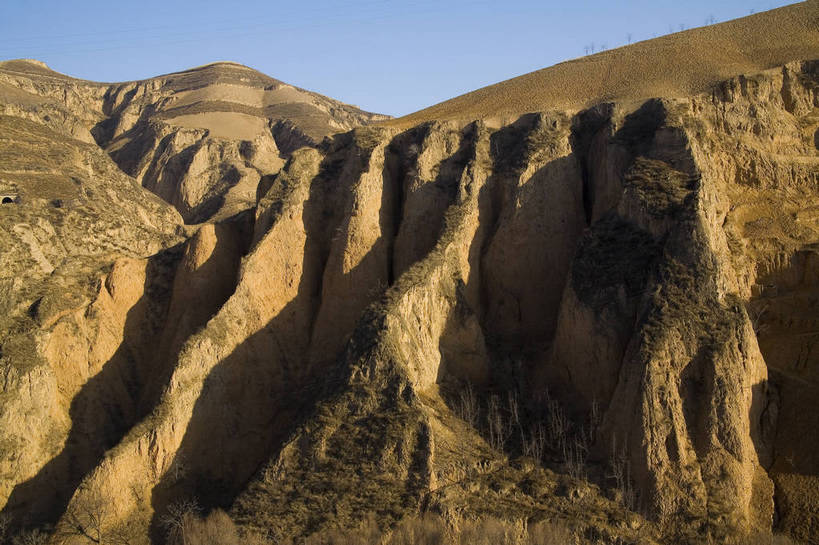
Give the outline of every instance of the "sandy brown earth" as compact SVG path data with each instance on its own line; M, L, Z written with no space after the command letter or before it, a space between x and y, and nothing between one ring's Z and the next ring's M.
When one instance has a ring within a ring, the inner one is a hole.
M322 99L233 63L218 63L144 81L110 85L70 79L29 60L0 65L0 194L15 197L0 207L0 518L26 544L34 531L53 533L51 543L176 543L163 523L191 497L205 510L222 509L245 531L278 543L373 520L384 529L419 513L438 513L450 523L488 515L518 522L554 521L570 529L579 543L744 543L782 531L800 542L819 543L819 417L815 408L819 366L819 56L815 1L570 62L488 88L381 127L362 127L315 142L309 131L356 122L356 114L322 118ZM189 220L207 218L203 225L190 226L158 194Z
M634 102L653 97L683 97L706 91L715 84L739 74L752 73L799 59L815 58L819 53L819 2L813 0L715 25L690 30L568 61L468 93L387 123L391 126L407 128L429 120L465 120L494 118L509 120L523 113L554 109L580 109L605 101Z

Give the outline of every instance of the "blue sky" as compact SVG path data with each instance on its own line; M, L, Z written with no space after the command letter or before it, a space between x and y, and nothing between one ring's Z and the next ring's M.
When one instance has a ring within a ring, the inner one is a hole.
M582 55L590 46L611 48L652 37L705 24L711 18L722 21L793 3L768 0L620 0L527 1L471 0L416 0L408 2L373 0L276 2L259 0L221 1L144 0L140 2L44 0L0 0L0 59L34 58L47 62L53 69L73 76L100 81L120 81L145 78L225 59L243 63L279 79L383 114L402 115L486 85Z

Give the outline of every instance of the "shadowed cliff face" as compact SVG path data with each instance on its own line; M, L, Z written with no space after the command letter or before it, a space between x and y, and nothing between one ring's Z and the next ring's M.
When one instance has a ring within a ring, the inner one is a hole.
M237 521L282 537L303 536L323 528L352 525L372 511L384 525L421 509L445 515L565 519L587 540L673 539L680 542L717 541L772 527L815 542L817 459L809 433L816 380L814 349L819 205L817 155L819 62L800 62L727 81L705 95L525 115L507 125L427 123L405 130L363 127L296 150L310 135L283 122L253 138L214 135L195 118L212 90L242 103L292 91L276 82L260 91L251 71L219 69L217 81L197 88L203 69L105 89L60 79L77 97L103 105L70 113L73 98L33 100L53 92L46 69L12 65L18 90L5 110L0 180L22 200L0 206L4 243L2 370L0 496L17 526L55 523L60 538L83 544L77 523L93 515L107 537L163 541L162 518L175 501L195 496L204 508L226 507ZM251 209L186 231L176 213L115 168L110 158L193 221ZM217 116L204 120L225 131L237 129ZM225 207L240 192L248 206ZM290 157L277 175L279 155L286 148Z

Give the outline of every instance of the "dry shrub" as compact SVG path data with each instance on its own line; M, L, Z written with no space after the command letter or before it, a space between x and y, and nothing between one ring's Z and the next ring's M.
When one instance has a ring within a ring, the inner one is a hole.
M187 545L203 545L207 544L218 545L240 545L244 542L240 539L238 529L227 514L220 510L215 510L209 514L206 518L193 520L187 526L187 530L186 539Z
M386 545L444 545L449 542L448 537L449 529L444 520L439 517L430 515L426 515L419 518L407 518L403 520L398 524L389 537Z
M791 540L788 536L780 534L772 534L764 532L760 532L751 535L744 539L739 541L740 545L797 545L797 542Z
M206 518L199 518L193 513L185 513L185 518L183 526L184 533L180 532L174 533L169 540L169 543L181 545L268 545L269 543L264 537L256 534L241 532L232 520L224 511L219 509L212 511Z
M489 517L473 520L461 520L454 528L438 515L427 515L406 518L399 522L393 530L385 533L378 526L375 517L371 515L356 528L345 530L334 528L326 529L313 534L304 540L304 545L574 545L577 541L571 532L565 527L545 521L527 525L522 521L510 521ZM227 514L217 509L204 519L188 514L185 526L184 540L178 533L170 543L189 545L270 545L269 541L260 536L242 534Z
M383 541L383 533L377 524L373 515L369 515L357 528L345 530L339 529L326 529L311 535L305 540L304 545L380 545Z
M49 540L49 536L47 533L35 528L31 530L21 532L12 539L12 545L46 545Z
M488 517L472 521L465 520L460 523L456 534L455 544L459 545L519 545L522 541L523 528L519 525L498 519Z
M567 527L550 522L542 521L528 526L527 545L568 545L576 543L575 535Z

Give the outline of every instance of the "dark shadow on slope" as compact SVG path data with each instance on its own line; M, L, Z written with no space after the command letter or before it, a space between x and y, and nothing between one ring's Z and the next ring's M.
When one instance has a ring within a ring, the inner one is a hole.
M182 498L194 496L205 510L230 506L259 468L273 456L298 423L339 380L338 375L332 372L336 354L328 354L314 366L308 358L312 331L321 302L323 279L332 239L343 212L342 202L349 197L349 181L359 174L370 157L365 153L361 157L347 135L340 135L348 141L336 142L337 148L328 150L317 177L311 181L310 194L304 206L303 218L306 240L303 250L302 273L295 297L262 329L246 339L210 370L194 408L180 447L168 471L152 493L153 517L151 529L152 540L162 542L163 534L160 522L170 504ZM372 249L348 275L355 278L359 273L358 268L370 266ZM378 239L373 248L378 251L385 242ZM373 286L361 286L362 290L370 290Z
M301 129L288 119L281 119L270 125L271 134L282 157L289 157L293 152L302 147L315 147L318 145L316 141L304 133Z
M394 248L394 277L398 278L415 263L424 258L437 244L444 225L445 212L456 200L460 185L462 175L474 151L476 131L473 125L469 125L457 134L459 141L457 150L440 162L437 174L433 180L421 180L417 175L417 155L414 159L414 168L403 181L402 198L402 214ZM422 127L424 131L434 130L433 124L429 124Z
M110 145L114 139L114 135L120 121L119 116L122 112L129 104L130 100L125 100L116 111L105 111L111 108L108 100L110 89L106 93L106 103L103 104L104 113L109 116L92 127L90 131L98 146L104 149ZM134 137L148 125L148 120L155 112L155 107L152 105L147 105L140 114L139 118L130 130L120 135L118 138L126 138L131 139ZM136 89L126 93L131 96L135 95Z
M247 253L253 226L253 213L246 211L214 225L215 246L207 260L193 271L178 269L174 279L174 289L167 314L166 327L156 348L156 360L158 364L144 386L139 406L141 415L147 415L155 407L173 372L177 355L187 339L208 322L235 291L241 259ZM187 241L187 251L195 251L190 247L195 244L197 235Z
M756 385L753 390L753 404L750 416L752 426L758 426L759 434L753 438L758 457L775 485L775 528L801 541L811 542L819 525L819 487L819 437L815 432L819 424L819 412L815 411L819 388L819 320L816 309L819 299L819 258L815 248L808 247L795 252L786 258L760 269L754 296L746 305L768 373L768 382Z
M357 165L355 180L351 179L351 189L340 202L338 224L327 248L328 254L323 268L321 299L311 333L310 354L310 366L324 366L337 357L364 310L375 300L381 296L392 283L394 241L401 222L394 216L400 213L403 185L401 158L390 151L391 145L384 146L384 163L380 173L380 199L376 210L367 210L361 199L367 199L374 187L359 187L361 179L374 177L371 157L374 147L362 146L361 140L366 140L366 135L361 135L356 144L362 155L352 160L362 162ZM367 240L372 234L372 217L376 212L379 237L373 241ZM363 245L370 243L365 255L358 255ZM355 266L345 272L351 259L355 260Z
M174 270L180 256L180 247L175 247L150 258L143 297L129 310L125 324L123 341L109 361L104 364L99 372L88 380L73 399L69 410L72 426L62 451L29 480L19 484L12 491L4 511L12 516L16 526L38 526L55 523L64 511L74 491L85 475L97 465L107 450L117 444L134 423L142 416L137 407L142 389L153 372L150 354L150 339L161 334L167 309Z
M488 219L487 233L482 245L480 274L484 331L497 348L516 346L532 347L549 342L554 335L562 292L574 253L585 223L582 219L582 205L578 206L580 179L575 156L570 155L554 159L541 167L519 186L517 179L492 178L480 198L488 200L499 194L503 195L501 202L512 203L501 212L482 212L493 205L481 206L482 215L498 215Z

